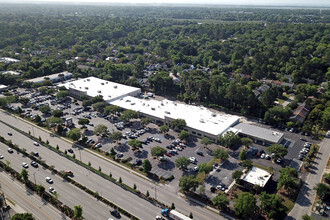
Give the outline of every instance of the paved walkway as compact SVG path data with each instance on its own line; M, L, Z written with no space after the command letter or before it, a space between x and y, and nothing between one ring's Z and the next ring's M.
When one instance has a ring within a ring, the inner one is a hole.
M286 219L295 219L299 220L303 218L301 217L306 214L310 215L313 202L314 202L316 193L313 189L316 185L316 184L320 182L330 154L330 138L326 138L321 142L319 152L312 166L309 174L308 174L299 194L294 207L288 215Z

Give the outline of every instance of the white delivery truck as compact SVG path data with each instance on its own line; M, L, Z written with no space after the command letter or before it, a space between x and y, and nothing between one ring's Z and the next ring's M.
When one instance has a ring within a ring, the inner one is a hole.
M192 220L192 219L174 210L164 209L161 211L162 215L163 215L170 218L170 219L177 220Z

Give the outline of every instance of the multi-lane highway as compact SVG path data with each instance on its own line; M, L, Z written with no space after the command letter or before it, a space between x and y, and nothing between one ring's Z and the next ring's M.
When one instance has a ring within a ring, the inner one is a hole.
M35 219L44 220L69 219L62 213L50 204L48 204L41 200L40 196L37 195L25 188L25 186L17 181L7 174L4 171L0 170L0 179L1 189L4 193L6 197L10 202L7 203L17 212L21 213L25 212L32 213ZM10 218L6 212L5 216Z
M110 208L103 203L97 200L90 195L71 184L65 181L60 177L50 172L51 171L40 166L37 168L32 167L30 164L31 160L27 157L20 154L14 150L14 153L9 153L7 150L7 146L0 142L0 152L5 158L1 160L7 161L6 160L10 161L10 166L14 169L19 172L23 169L22 164L24 162L29 164L29 168L26 169L29 173L29 179L36 184L45 186L46 191L48 191L49 187L53 187L56 191L61 201L73 209L75 205L81 205L83 208L83 214L86 219L105 219L110 216ZM50 184L45 181L46 176L52 178L54 184Z
M152 219L160 213L161 209L156 207L147 201L125 190L118 186L86 169L48 149L44 147L33 145L33 141L27 137L21 134L1 123L0 130L0 135L12 140L12 142L27 150L27 152L37 151L42 159L45 160L47 164L54 165L57 170L71 170L74 174L74 179L78 182L84 185L90 189L97 192L102 196L113 202L119 206L127 210L141 219ZM66 199L70 199L70 192L64 192L62 193L56 189L59 193L61 200L66 204L64 197L69 197ZM6 158L8 153L6 151L3 146L0 147L5 150L0 151ZM25 161L17 162L18 166L22 166L22 162L29 162L29 160ZM44 183L45 174L42 174L42 182ZM110 209L105 207L104 210L109 213ZM81 196L79 199L79 194L77 194L79 200L85 200ZM12 134L12 136L8 136L9 130ZM85 218L90 219L94 219L88 217L84 215ZM28 168L32 170L36 168L30 167ZM92 205L93 207L94 203L88 203ZM17 156L14 152L13 156ZM59 182L54 180L54 183ZM19 154L18 157L22 157Z
M74 163L43 147L39 147L38 151L43 159L50 165L54 165L59 170L63 170L70 169L76 174L74 178L79 182L96 191L106 198L112 201L131 212L142 219L152 219L156 215L160 213L160 209L143 200L143 203L138 202L143 199L136 200L134 195L120 188L117 191L117 186L79 166ZM155 191L155 184L148 180L139 177L131 171L122 168L117 165L99 157L85 150L74 149L76 157L86 163L91 162L92 166L97 169L101 166L103 173L112 173L113 177L117 179L122 178L123 182L131 186L136 183L138 189L144 193L148 190L150 195L167 204L175 203L176 209L185 214L193 213L195 219L223 219L221 216L197 205L191 204L184 199L178 196L176 188L171 188L166 185L158 184ZM62 151L71 147L70 143L57 137L51 137L49 133L24 121L2 112L0 112L0 120L12 125L26 132L30 131L32 135L42 138L43 141L48 140L50 144L54 147L58 145ZM13 133L12 141L22 147L26 148L28 152L37 150L37 147L33 145L33 141L21 134L6 126L1 123L0 134L6 137L8 130ZM138 208L136 204L145 204L146 202L148 206ZM130 204L131 199L134 198L134 202Z

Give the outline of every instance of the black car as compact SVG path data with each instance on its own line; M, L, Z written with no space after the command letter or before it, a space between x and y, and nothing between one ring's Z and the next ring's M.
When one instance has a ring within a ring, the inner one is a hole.
M73 151L70 147L68 150L69 153L73 153Z
M119 218L120 217L120 213L115 209L111 211L111 214L116 217Z
M199 151L197 151L196 154L202 156L204 156L203 152Z
M35 157L39 157L39 153L37 152L35 152L33 153Z

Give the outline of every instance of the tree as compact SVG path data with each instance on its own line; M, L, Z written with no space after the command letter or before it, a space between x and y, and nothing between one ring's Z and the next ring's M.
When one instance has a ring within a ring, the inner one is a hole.
M94 110L102 113L105 107L106 107L106 103L103 101L99 102L98 102L92 105L92 106Z
M242 138L241 139L241 144L244 146L248 147L254 142L249 138L244 137Z
M212 171L213 167L212 164L207 163L203 162L205 163L201 163L198 167L199 168L198 170L199 172L203 172L207 174Z
M67 136L75 141L79 140L81 136L81 130L78 128L74 128L69 131Z
M188 139L190 135L189 132L188 132L184 130L182 130L179 135L179 139L182 140L186 140L187 142L187 138Z
M243 174L243 172L239 170L236 170L232 173L232 178L235 180L241 179L240 178Z
M104 114L108 115L113 114L114 114L120 111L122 109L118 106L114 105L108 105L110 106L106 106L104 109Z
M246 160L247 158L247 154L246 150L243 149L239 154L239 160Z
M34 121L38 123L41 122L41 117L37 114L35 117Z
M83 210L81 206L79 205L75 206L74 207L73 214L73 218L76 219L81 219L82 218L82 214Z
M267 151L271 152L269 153L274 153L275 160L276 159L279 157L285 157L283 156L287 155L288 151L284 146L277 144L273 144L267 148Z
M89 124L90 123L89 119L85 118L82 118L78 120L78 124L83 125Z
M152 166L151 162L147 159L145 159L142 164L143 169L145 173L149 173L151 171L152 167Z
M133 151L137 148L143 147L142 146L142 142L139 140L135 139L131 139L128 143L129 146L131 146Z
M329 199L330 193L330 186L326 184L322 183L318 183L314 188L315 191L316 189L316 193L320 198L322 200L327 200L328 197Z
M239 136L233 132L231 131L226 132L224 135L223 135L219 137L219 139L220 143L221 143L225 146L231 148L235 146L235 145L239 145L241 142L241 140Z
M153 156L157 156L157 157L161 156L165 156L164 155L167 151L167 150L159 146L158 146L151 148L151 155Z
M138 117L138 113L135 111L131 110L127 110L123 112L121 116L121 119L125 121L129 121L134 118L137 118Z
M229 199L227 199L227 197L223 194L218 194L212 201L214 205L218 207L218 209L222 210L220 211L225 211L227 208L229 204Z
M26 182L27 184L29 173L28 175L28 171L24 168L22 169L20 174L25 184Z
M42 195L45 191L45 187L41 185L37 185L36 188L37 193L40 195Z
M247 219L253 216L254 216L255 211L257 206L256 205L256 200L255 196L248 192L243 192L243 193L239 195L234 206L234 208L235 214L242 218Z
M280 175L278 180L277 187L278 191L283 185L285 189L295 189L298 185L298 171L295 169L288 166L286 167L281 169L280 171Z
M242 166L248 169L252 168L253 164L254 163L250 160L243 160L242 162Z
M207 137L203 137L201 141L201 145L202 143L206 149L207 147L207 146L214 143L211 139Z
M197 179L194 175L189 175L191 176L184 176L180 178L179 183L180 188L185 192L188 192L191 188L193 192L194 191L195 191L199 184L198 180Z
M42 106L41 106L39 110L44 114L48 114L50 111L51 110L49 106L48 105L44 105Z
M183 119L176 119L170 122L170 126L175 130L180 130L184 129L184 128L186 125L186 121Z
M167 125L163 125L159 127L160 132L165 134L166 133L169 131L169 127Z
M108 134L108 130L106 129L108 129L105 125L101 124L100 124L96 126L94 130L94 134L97 135L106 136Z
M69 95L68 91L64 90L61 91L60 91L56 94L56 98L62 100L60 99L64 99Z
M273 194L267 194L266 192L262 192L260 196L261 205L260 207L263 213L266 214L269 219L283 219L285 218L287 209L283 202L284 201L281 196Z
M118 131L115 131L110 134L110 138L117 143L117 142L121 140L123 136L122 137L122 133Z
M175 162L176 166L182 169L185 167L186 167L190 164L190 160L186 157L182 156L184 157L181 157L175 160Z
M63 111L58 109L54 109L56 110L53 110L52 114L54 117L58 117L58 118L63 116Z
M142 118L140 122L142 126L145 126L152 122L152 119L147 117L146 118Z
M25 106L29 103L30 99L26 97L21 97L19 100L20 103L24 106Z
M213 149L212 155L213 153L214 158L220 159L222 161L227 160L229 157L229 152L223 149L219 148L214 150Z
M33 220L35 219L31 213L16 213L16 214L12 216L11 220Z

